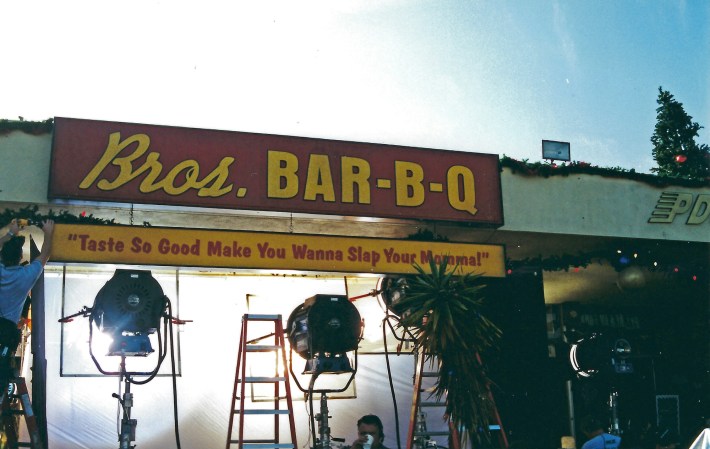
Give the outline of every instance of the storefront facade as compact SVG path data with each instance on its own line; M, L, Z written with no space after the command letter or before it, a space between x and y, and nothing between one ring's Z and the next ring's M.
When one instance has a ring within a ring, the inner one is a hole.
M373 290L382 274L410 274L413 264L452 254L465 270L485 273L493 286L489 311L505 331L500 357L491 362L499 381L497 396L504 424L517 447L558 447L560 437L575 432L572 417L597 410L612 386L619 391L620 408L630 440L641 421L658 413L634 413L628 404L654 405L657 396L679 397L678 439L687 439L706 412L710 350L708 343L710 187L701 185L661 185L643 177L610 177L584 172L544 176L499 161L498 156L359 143L57 118L53 134L30 135L16 130L0 137L3 158L0 206L17 211L30 207L114 220L110 227L79 223L58 226L54 257L45 280L45 312L47 376L47 416L50 447L111 447L114 404L109 394L117 381L99 376L80 342L87 334L72 335L81 324L57 324L57 320L89 304L116 267L149 267L163 284L167 296L179 299L180 316L194 321L180 326L180 380L191 393L181 392L181 413L190 448L223 445L241 314L275 309L286 317L296 304L315 293L339 293L353 297ZM396 446L392 404L382 404L381 397L387 393L380 319L375 297L358 303L366 322L363 362L349 399L333 401L333 434L349 438L358 415L373 412L387 416L388 446ZM610 328L640 338L634 373L583 383L570 371L566 350L572 339ZM164 377L136 392L137 412L150 432L140 426L138 441L147 448L171 446L170 385ZM411 359L396 356L399 416L409 416ZM99 417L90 430L73 427L86 413ZM440 238L434 243L409 238L423 232ZM570 316L585 318L572 329ZM408 423L405 418L399 427L404 436ZM299 422L307 429L307 416Z

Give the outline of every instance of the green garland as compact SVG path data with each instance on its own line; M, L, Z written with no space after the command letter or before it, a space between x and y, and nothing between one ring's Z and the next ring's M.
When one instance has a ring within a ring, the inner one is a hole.
M0 119L0 135L5 135L17 130L28 134L37 135L52 133L54 124L53 121L53 117L44 121L25 121L21 116L19 120L14 120Z
M96 217L91 214L82 213L79 215L75 215L67 211L63 210L56 212L50 209L47 214L43 214L39 213L39 208L35 204L17 209L12 209L6 208L0 215L0 226L4 226L13 219L26 219L35 224L40 223L49 219L53 220L57 223L68 224L112 225L118 225L114 219L104 219ZM150 226L150 224L144 221L143 226Z
M633 266L644 268L650 272L664 275L689 282L697 282L701 285L707 282L710 268L702 255L695 258L680 255L670 256L652 252L638 258L634 258L629 251L621 254L616 251L608 251L600 250L576 255L565 254L546 257L528 258L517 260L506 259L506 268L509 275L517 270L529 267L538 267L543 271L553 272L566 271L564 272L575 271L586 268L592 264L609 265L619 272Z
M614 178L622 178L646 183L658 187L673 185L689 187L705 187L710 186L710 179L700 180L693 180L685 178L664 177L651 174L638 173L633 169L628 170L620 167L607 168L595 166L585 162L575 161L558 164L543 162L530 163L526 159L521 161L503 155L500 160L501 168L508 168L515 174L520 174L526 176L541 176L546 178L552 176L567 176L577 174L586 174Z
M617 245L583 253L530 257L516 260L508 258L504 261L508 274L531 266L546 272L577 271L593 264L608 265L620 272L631 266L645 267L648 271L691 279L694 275L698 281L704 282L709 269L706 250L697 252L688 250L682 251L664 251L657 248L640 243L633 243L621 248ZM419 228L416 233L408 235L407 240L413 240L433 242L440 241L448 242L449 239L425 228Z
M410 234L405 239L409 240L431 242L439 241L443 242L447 242L450 240L446 237L425 228L419 228L416 233Z

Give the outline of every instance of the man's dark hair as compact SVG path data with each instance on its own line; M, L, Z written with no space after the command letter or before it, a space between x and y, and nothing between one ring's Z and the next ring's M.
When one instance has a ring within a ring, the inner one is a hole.
M382 422L378 416L371 414L367 415L363 415L357 422L358 428L362 424L375 425L378 429L381 436L384 442L384 435L383 426Z
M588 415L583 418L581 422L581 430L586 433L592 433L599 430L603 430L603 426L601 422L595 416Z
M23 253L23 248L25 240L25 236L14 236L1 247L0 255L2 262L5 266L15 266L20 264Z

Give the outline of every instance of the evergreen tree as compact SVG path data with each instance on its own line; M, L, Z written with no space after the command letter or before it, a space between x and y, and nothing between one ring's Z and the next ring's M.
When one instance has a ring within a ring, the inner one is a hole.
M659 167L650 169L662 176L678 177L690 179L707 179L710 175L710 150L707 144L697 144L695 140L702 126L692 121L692 117L686 113L681 103L674 99L673 95L659 87L657 115L657 122L651 140L653 147L652 154Z

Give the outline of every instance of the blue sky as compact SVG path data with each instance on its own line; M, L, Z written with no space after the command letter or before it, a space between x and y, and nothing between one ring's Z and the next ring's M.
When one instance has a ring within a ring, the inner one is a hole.
M573 160L646 172L653 166L650 139L656 119L658 86L670 91L697 123L710 128L710 1L610 0L424 1L410 0L278 2L200 1L26 1L4 4L0 38L4 44L0 75L0 118L38 120L56 116L267 133L501 154L520 159L541 161L541 139L570 141ZM698 142L710 144L710 133L704 128Z

